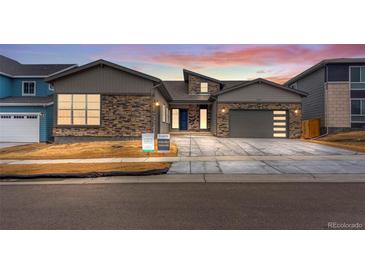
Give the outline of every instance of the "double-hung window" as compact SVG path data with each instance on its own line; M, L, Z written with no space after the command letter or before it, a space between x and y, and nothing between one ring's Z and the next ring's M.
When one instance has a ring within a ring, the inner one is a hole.
M203 93L207 93L208 91L208 83L204 82L201 82L200 85L200 92Z
M100 125L100 94L58 94L57 120L58 125L74 125L78 126L89 125Z
M23 81L22 84L22 95L25 96L35 96L36 94L36 82L34 81Z
M352 90L356 90L365 89L365 66L351 66L350 69L350 76L351 88Z

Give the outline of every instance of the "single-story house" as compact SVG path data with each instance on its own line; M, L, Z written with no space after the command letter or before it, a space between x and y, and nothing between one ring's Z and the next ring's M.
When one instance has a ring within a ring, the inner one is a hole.
M258 79L250 81L223 81L187 70L183 70L184 79L180 81L163 81L157 78L104 60L100 60L55 74L45 80L54 87L55 96L55 111L53 133L56 142L68 142L90 140L106 140L140 138L141 134L149 132L160 133L187 131L200 132L208 132L219 137L295 138L299 138L301 134L301 106L302 98L306 96L306 92L283 86L264 79Z

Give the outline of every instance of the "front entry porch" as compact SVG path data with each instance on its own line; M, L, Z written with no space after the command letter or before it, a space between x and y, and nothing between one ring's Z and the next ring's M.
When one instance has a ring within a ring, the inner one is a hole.
M188 131L197 132L210 132L210 123L211 109L209 105L175 105L171 107L171 127L170 132L184 132Z

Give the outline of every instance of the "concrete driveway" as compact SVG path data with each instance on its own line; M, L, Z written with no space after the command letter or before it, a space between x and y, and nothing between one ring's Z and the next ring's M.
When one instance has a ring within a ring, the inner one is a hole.
M260 139L238 138L218 138L211 136L173 136L171 141L177 144L179 151L179 156L186 157L186 160L173 163L169 171L170 174L189 173L222 173L226 174L235 173L258 174L279 174L296 173L300 174L323 173L365 173L365 164L364 157L358 153L351 151L303 141L290 139ZM205 157L201 162L198 157ZM206 159L206 156L211 156L211 159Z

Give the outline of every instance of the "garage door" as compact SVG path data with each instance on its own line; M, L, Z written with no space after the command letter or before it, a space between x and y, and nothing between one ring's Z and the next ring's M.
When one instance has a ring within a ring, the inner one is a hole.
M35 114L22 114L16 113L18 114L12 113L6 114L2 113L4 114L0 114L0 142L39 142L39 115Z
M287 111L251 110L230 110L230 119L229 123L230 131L230 136L235 138L239 137L250 138L283 138L287 137Z

